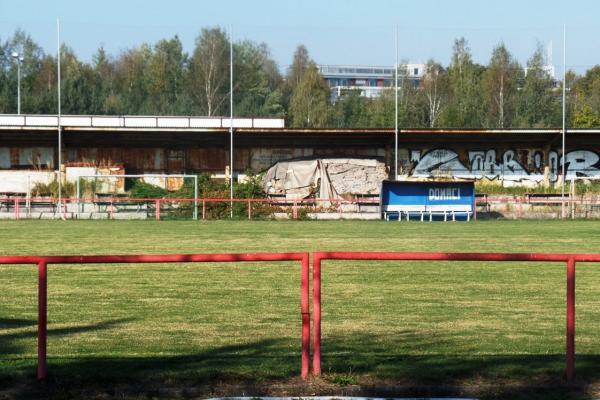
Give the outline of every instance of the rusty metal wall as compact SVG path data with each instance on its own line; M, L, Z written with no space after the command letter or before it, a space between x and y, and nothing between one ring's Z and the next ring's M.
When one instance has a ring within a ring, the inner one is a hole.
M343 157L371 157L384 158L386 154L385 148L323 148L301 147L270 148L262 147L254 147L250 148L240 148L234 149L234 169L237 171L244 171L250 169L256 172L264 171L279 161L315 156L320 157L340 156ZM195 172L204 171L209 172L220 171L224 171L229 164L229 152L223 149L215 148L194 148L186 150L186 168L188 172Z
M197 171L204 171L209 172L224 171L229 162L229 152L224 149L211 147L213 148L191 148L186 150L186 157L187 163L186 168L188 172Z
M255 171L262 171L267 169L279 161L312 156L315 151L311 148L255 148L251 149L248 167Z
M217 172L224 171L229 162L229 152L225 149L216 147L196 148L189 148L185 150L158 148L87 147L64 148L64 163L73 166L105 166L124 165L126 173L158 173ZM278 161L314 156L321 157L339 156L358 157L385 157L385 148L333 148L287 147L274 148L256 147L235 148L234 167L238 172L250 169L259 172L267 169ZM0 169L54 169L54 149L50 147L0 147Z
M74 163L80 163L98 166L110 166L123 164L127 173L137 173L164 172L165 168L164 155L164 149L158 148L96 148L87 147L83 148L71 148L67 150L67 157L65 162Z
M51 147L0 147L0 169L21 169L44 170L54 169L54 149Z

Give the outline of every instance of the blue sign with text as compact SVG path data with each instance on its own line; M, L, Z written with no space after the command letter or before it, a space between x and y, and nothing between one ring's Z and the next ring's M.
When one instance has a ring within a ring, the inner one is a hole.
M384 181L382 185L381 198L381 209L384 214L398 213L398 217L402 217L400 213L442 216L449 214L460 217L470 217L474 211L475 203L475 197L474 182L423 182L401 181Z

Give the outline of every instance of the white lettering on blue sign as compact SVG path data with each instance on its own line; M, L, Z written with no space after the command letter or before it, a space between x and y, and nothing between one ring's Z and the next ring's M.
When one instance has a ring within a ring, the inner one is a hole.
M450 187L446 188L429 188L429 200L460 200L460 188L454 187Z

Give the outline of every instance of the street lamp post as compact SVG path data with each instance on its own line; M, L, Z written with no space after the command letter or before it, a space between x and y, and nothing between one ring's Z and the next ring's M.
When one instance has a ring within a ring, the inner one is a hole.
M12 52L12 56L15 60L17 63L17 70L18 68L17 75L17 102L18 110L17 114L20 115L21 113L21 100L20 91L21 69L21 65L24 60L24 57L17 52Z

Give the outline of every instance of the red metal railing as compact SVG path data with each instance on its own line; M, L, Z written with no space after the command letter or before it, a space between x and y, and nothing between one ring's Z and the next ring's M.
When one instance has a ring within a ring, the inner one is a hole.
M516 196L504 195L478 195L475 205L488 212L497 207L512 207L517 218L521 218L527 215L527 213L537 211L531 207L541 207L558 208L558 210L565 217L577 218L577 216L586 218L588 214L593 214L592 210L600 206L600 199L596 194L572 196L574 195L567 193L563 199L559 194L528 194Z
M87 256L0 256L0 264L38 264L38 364L37 375L40 380L47 377L46 351L47 347L47 268L49 264L145 263L220 262L301 261L301 319L302 323L301 334L301 375L304 380L309 376L310 331L309 296L309 253L250 253L246 254L179 254L157 255L109 255ZM323 260L372 260L395 261L482 261L505 262L565 262L567 267L566 286L566 377L571 380L575 372L575 271L577 262L600 262L600 254L555 254L533 253L450 253L406 252L314 252L313 260L313 374L321 375L321 269Z
M442 253L410 252L314 252L313 257L313 374L321 375L321 269L323 260L375 260L398 261L489 261L500 262L509 261L532 262L565 262L567 266L566 287L566 306L567 310L566 331L566 375L569 380L574 376L575 370L575 270L576 262L600 262L600 254L554 254L532 253Z
M292 219L300 218L300 211L337 213L341 216L346 213L359 212L367 212L378 213L379 200L375 198L333 199L317 199L253 198L240 198L232 200L228 198L132 198L116 196L112 197L88 198L62 198L60 217L64 219L75 218L82 213L81 208L84 204L95 204L99 208L92 213L107 214L108 219L114 219L120 205L148 205L147 209L141 209L136 212L154 212L154 219L161 219L161 213L185 205L192 213L196 212L198 219L207 219L211 217L210 207L219 204L233 205L245 204L248 219L253 219L257 205L264 205L272 207L271 213L279 212L288 213ZM563 199L555 195L542 196L538 195L508 196L484 195L476 197L476 207L473 218L477 219L477 206L480 212L491 211L496 207L507 206L506 210L499 209L503 213L510 208L517 218L521 218L534 211L531 207L560 207L565 216L588 218L588 216L597 217L600 199L597 195L581 196L568 196ZM4 209L14 215L14 219L29 217L32 210L47 207L51 207L50 213L56 216L59 209L57 199L50 197L14 197L0 196L0 211Z
M361 206L379 206L379 200L365 199L346 200L342 199L300 199L296 200L253 198L241 198L232 200L227 198L139 198L117 197L106 197L102 198L61 198L60 217L64 219L74 218L79 215L81 206L85 204L95 204L105 208L104 211L95 211L95 213L106 213L109 219L114 219L117 206L122 205L147 205L154 208L154 219L160 220L164 205L185 205L191 208L192 214L195 206L198 213L198 218L203 220L209 218L209 206L220 204L244 204L247 209L245 213L248 219L252 219L255 213L253 208L257 205L265 205L273 207L273 212L289 212L293 220L299 218L299 211L304 208L312 212L324 211L342 214L353 211L344 210L344 207L354 206L358 212ZM27 198L23 197L13 198L0 197L0 209L6 207L7 212L11 206L14 219L18 220L23 217L23 212L28 217L33 207L40 206L52 207L51 213L55 214L59 211L57 199L50 197ZM71 205L70 211L66 205Z
M301 332L301 375L303 379L307 379L309 372L310 334L309 296L309 253L249 253L247 254L179 254L157 255L108 255L86 256L0 256L0 264L37 264L38 268L38 360L37 375L38 379L45 379L47 375L47 358L46 354L47 344L47 265L52 264L131 263L179 263L186 262L190 263L205 262L252 262L301 261L300 303L302 327Z

